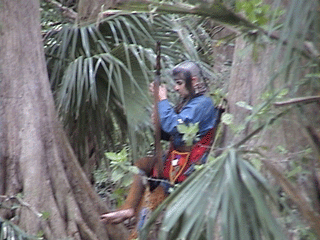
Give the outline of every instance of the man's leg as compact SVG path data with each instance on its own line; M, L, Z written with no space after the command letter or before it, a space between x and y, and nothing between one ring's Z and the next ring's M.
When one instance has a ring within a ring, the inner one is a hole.
M136 215L138 208L144 194L145 189L145 185L143 181L143 174L138 174L134 176L134 180L131 186L126 200L124 205L117 211L101 215L101 221L105 223L109 223L116 224L123 222L123 221ZM137 161L135 165L149 177L154 166L154 157L146 157Z

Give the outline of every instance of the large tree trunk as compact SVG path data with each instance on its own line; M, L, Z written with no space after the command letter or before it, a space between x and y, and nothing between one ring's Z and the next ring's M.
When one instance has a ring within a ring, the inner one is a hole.
M0 210L1 217L10 218L14 215L19 215L18 225L30 234L36 235L39 231L43 231L45 239L125 239L128 233L123 226L105 226L99 222L99 215L108 209L91 187L76 159L72 149L57 117L47 75L43 49L40 32L39 2L35 0L2 0L0 8L1 33L0 38L0 121L1 125L0 134L0 195L14 196L21 192L24 202L30 204L34 211L26 207L22 207L15 213ZM36 215L35 212L50 214L47 220Z
M234 115L234 123L237 127L245 123L246 117L251 114L250 110L237 105L237 102L244 102L248 105L253 106L258 105L262 101L260 97L266 89L265 89L270 77L269 66L270 68L270 61L273 49L272 44L267 44L262 48L260 48L255 54L259 56L254 60L252 49L253 43L247 41L240 37L236 39L235 46L235 51L233 57L231 74L228 89L228 99L229 111ZM247 135L250 131L254 130L247 124L245 130L239 135L234 138L234 134L230 129L227 132L226 142L231 142L235 143ZM273 136L273 145L281 133ZM244 51L247 54L243 54Z
M246 122L246 117L252 113L249 110L236 104L241 101L251 106L256 106L265 101L262 96L265 92L271 89L266 87L271 85L270 80L276 73L280 73L278 77L273 81L273 85L275 92L281 88L285 87L289 89L290 93L287 97L296 97L305 95L304 91L311 91L309 86L304 88L300 87L299 91L295 93L292 89L296 88L298 84L293 82L289 83L285 83L286 75L296 74L293 68L290 72L286 72L281 69L285 63L279 54L277 59L274 59L277 42L265 41L263 45L259 45L259 40L257 40L255 45L241 37L236 39L235 47L235 51L233 55L233 62L228 90L228 95L229 111L234 115L234 124L238 126ZM251 147L267 147L266 155L267 153L271 159L278 159L284 156L275 153L278 146L283 146L289 151L294 152L298 152L305 149L308 142L302 132L299 116L296 112L292 111L270 128L263 132L262 136L245 143ZM226 145L232 142L234 143L240 140L254 129L253 123L246 125L242 134L235 137L233 132L229 129L227 132L225 140ZM303 105L304 111L309 111L309 118L318 123L319 121L318 107L314 105L309 106ZM274 114L284 109L274 107L269 113L273 112ZM281 1L284 8L289 6L289 1ZM261 122L265 121L269 116L260 117ZM264 3L272 4L273 1L267 0L263 0ZM255 38L254 34L250 37ZM300 73L303 79L303 73ZM314 94L317 94L318 88ZM303 66L303 59L301 63Z
M245 143L246 150L256 150L264 154L264 157L258 156L264 160L262 171L269 170L268 179L277 186L282 185L282 189L287 192L287 196L293 200L300 210L303 216L315 229L319 229L319 221L317 214L313 214L314 210L319 210L319 196L316 188L318 183L314 174L297 174L297 183L290 189L279 180L286 179L286 174L294 169L295 164L312 173L318 165L315 155L314 157L303 155L310 144L308 140L308 135L304 133L303 125L306 124L319 129L320 123L319 116L320 106L314 103L309 105L302 105L305 115L297 111L291 111L277 121L272 125L265 129ZM264 101L260 98L266 90L266 85L268 85L273 73L279 71L282 64L281 59L275 59L271 61L275 47L270 43L259 49L257 59L252 58L252 51L249 50L252 43L247 42L242 38L238 38L236 42L228 94L229 111L234 117L234 124L239 126L245 123L247 118L251 113L248 109L238 106L236 103L242 101L251 106L257 106ZM260 125L251 123L247 124L241 134L235 136L232 130L229 128L225 136L225 145L230 145L238 142ZM285 85L282 81L284 78L279 77L275 83L274 87L278 90ZM284 108L271 107L268 113L280 113ZM258 123L262 124L272 116L266 114L260 118ZM305 95L302 91L308 89L301 89L295 95L291 95L292 98ZM296 87L293 82L286 87ZM247 52L244 56L243 52ZM282 149L286 150L281 152Z
M242 125L246 122L246 118L251 114L251 111L238 105L237 102L244 102L251 106L257 106L265 101L261 98L265 92L270 89L265 87L270 84L270 80L273 74L281 69L281 59L273 59L275 47L272 43L267 43L256 52L257 58L253 58L252 43L246 41L242 38L238 38L236 41L233 63L228 91L228 98L229 112L233 114L234 118L234 124L238 126ZM290 152L296 152L303 151L306 147L308 143L299 123L301 120L294 110L292 111L283 118L267 129L263 130L263 134L257 138L253 138L245 144L251 148L257 148L262 147L267 150L264 153L268 155L269 159L279 160L285 156L276 149L280 146L285 148ZM244 129L239 135L235 136L233 132L229 129L227 132L225 141L226 145L237 142L246 136L257 127L261 124L271 116L266 115L257 122L259 124L246 124ZM304 110L309 111L309 117L314 121L319 121L318 109L312 105L310 110L309 106L304 106ZM285 76L280 76L274 83L275 92L285 86L283 79ZM279 113L285 109L273 107L269 112L274 114ZM287 84L288 89L291 84ZM248 54L240 54L245 52Z

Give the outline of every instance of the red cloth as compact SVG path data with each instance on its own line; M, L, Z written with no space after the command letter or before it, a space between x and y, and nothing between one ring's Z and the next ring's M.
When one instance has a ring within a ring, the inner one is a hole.
M201 140L195 144L192 148L186 164L184 164L184 162L179 160L180 169L179 169L175 172L177 172L179 176L175 177L171 176L171 180L175 178L175 182L180 182L184 181L187 177L184 173L192 164L197 163L200 159L201 161L202 156L209 151L214 139L215 132L215 128L213 128L204 136L203 136ZM163 174L164 178L170 181L170 171L174 171L174 167L171 165L177 165L175 161L174 164L173 164L173 160L178 157L179 159L179 153L175 154L173 152L175 149L171 147L167 156L167 158L164 164L164 169ZM183 153L181 157L181 158L185 158L184 153Z

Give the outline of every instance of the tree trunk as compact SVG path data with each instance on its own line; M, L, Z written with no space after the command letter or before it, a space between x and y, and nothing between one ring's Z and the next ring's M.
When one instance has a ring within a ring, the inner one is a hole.
M294 170L297 165L302 169L313 173L317 164L316 156L311 156L306 154L306 150L311 144L305 131L303 125L309 125L319 130L320 123L319 116L320 107L314 103L307 105L301 105L305 113L304 115L296 111L291 111L272 125L265 129L245 143L246 150L256 150L264 154L264 158L260 156L266 162L261 170L264 172L270 164L280 173L281 177L286 178L286 174ZM234 116L234 124L237 126L244 124L247 118L251 113L248 109L238 106L236 103L242 101L251 106L257 106L264 101L260 98L264 93L273 73L278 71L282 64L281 59L275 59L271 61L274 49L273 45L267 44L257 52L258 56L255 60L249 47L253 44L246 42L242 37L236 40L233 64L228 91L228 98L229 112ZM292 194L288 195L297 205L305 219L310 220L303 212L305 210L315 211L314 209L319 210L319 195L318 183L314 174L310 174L296 173L297 182L294 189L298 196L302 196L303 202L311 204L299 204L299 199ZM253 123L247 124L241 135L235 135L229 127L224 140L226 146L236 143L250 133L258 126L267 120L271 116L265 115L259 118L258 123L255 127ZM279 186L280 181L272 171L272 177L269 173L267 176L275 186ZM285 85L280 76L275 83L276 91ZM301 91L310 92L310 89L302 88L295 95L291 95L292 98L306 95ZM285 109L272 107L267 113L276 113ZM287 85L288 88L297 86L292 83ZM311 226L317 221L309 221ZM285 187L282 185L283 190L286 191ZM318 225L313 229L318 229Z
M281 65L281 59L278 59L271 61L274 51L274 46L268 42L262 47L261 47L253 54L252 44L242 38L238 38L236 41L233 63L228 91L228 100L230 113L232 113L234 117L234 124L238 126L245 123L247 116L251 114L251 111L238 105L237 102L244 102L248 105L252 106L256 106L263 102L262 96L264 92L269 90L265 87L269 84L272 73L278 71ZM297 120L294 114L290 114L286 120L274 125L266 131L263 132L263 137L259 137L258 139L251 139L247 144L251 147L257 147L262 146L268 148L267 153L275 153L278 146L282 146L290 148L289 150L293 150L292 148L295 147L295 151L301 150L299 146L305 147L305 139L298 128L296 121ZM247 124L241 134L234 138L234 134L230 131L227 132L226 142L236 142L249 134L254 129L253 124ZM277 82L275 87L281 87L281 83ZM260 120L266 120L269 116L265 116ZM276 158L276 153L272 157ZM242 53L246 51L246 55ZM275 67L271 70L271 66Z
M2 0L0 8L0 21L1 25L0 46L0 127L0 195L15 196L20 192L24 202L32 207L20 207L20 210L13 213L0 208L0 217L10 218L16 215L20 218L16 223L28 233L34 235L42 231L46 239L62 239L66 238L79 239L123 239L127 238L127 232L122 225L114 226L105 226L99 222L99 215L107 210L106 206L92 189L75 156L57 116L49 84L40 32L39 2L35 0ZM36 213L46 213L47 218L40 218Z
M295 74L293 71L289 73L280 70L284 63L281 58L273 59L277 43L271 41L269 42L265 41L263 45L259 45L259 39L253 43L245 40L241 37L236 40L231 73L230 80L228 87L228 99L229 111L234 115L234 124L239 125L244 124L247 116L251 114L250 110L243 108L236 104L241 101L251 106L256 106L264 101L262 97L266 90L270 90L265 87L270 84L270 80L276 72L282 72L274 82L273 87L277 90L287 84L286 88L290 88L291 96L285 97L294 97L297 95L304 95L302 91L310 91L310 89L304 89L294 95L291 90L296 87L297 83L284 83L285 74ZM285 118L267 130L263 132L263 136L246 143L251 147L263 146L268 148L266 153L270 154L269 158L273 159L284 157L276 154L278 146L282 146L293 152L297 152L305 149L307 143L305 135L301 134L301 129L298 123L300 120L298 115L291 111ZM231 130L227 131L225 143L236 142L248 134L254 129L253 124L247 124L242 134L235 137ZM318 111L314 106L310 113L313 121L319 121ZM289 6L289 1L281 1L284 8ZM263 0L264 3L272 4L273 1L267 0ZM274 108L272 112L276 113L278 110ZM261 120L266 120L265 118L270 116L266 116ZM251 37L255 38L254 33ZM284 110L279 108L279 111Z

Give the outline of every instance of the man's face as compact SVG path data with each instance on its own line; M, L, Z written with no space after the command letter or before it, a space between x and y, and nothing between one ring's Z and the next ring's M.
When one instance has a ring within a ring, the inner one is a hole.
M174 90L177 91L180 95L180 96L184 98L188 96L189 94L189 92L186 87L186 82L184 80L180 79L175 79L175 83Z

